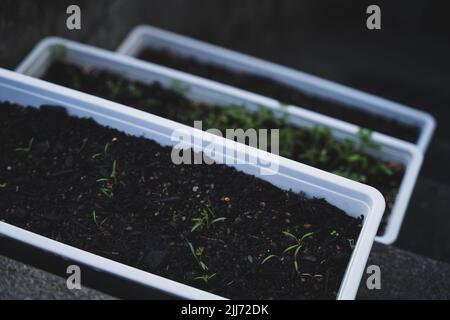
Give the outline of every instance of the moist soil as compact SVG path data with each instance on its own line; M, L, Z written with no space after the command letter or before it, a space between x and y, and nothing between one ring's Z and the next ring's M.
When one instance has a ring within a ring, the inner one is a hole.
M416 142L419 135L419 129L414 126L409 126L394 120L383 117L347 106L340 103L310 95L284 84L265 77L248 73L244 73L232 70L210 63L203 63L192 57L186 56L175 55L164 49L145 49L140 53L139 58L145 60L224 83L250 91L274 98L284 103L295 105L355 124L359 126L390 135L411 142Z
M171 149L144 138L127 135L114 129L100 126L92 120L69 117L63 108L47 106L36 109L0 103L0 220L79 248L228 298L249 299L331 299L335 298L361 227L362 218L354 219L322 199L308 199L304 195L282 190L266 182L223 165L174 165L170 159ZM284 231L299 237L306 235L297 256L298 271L294 265L293 249L284 254L284 250L297 242ZM193 231L196 220L204 211L209 213L211 221ZM272 254L280 257L263 261ZM191 247L197 252L202 256L195 256L191 251Z
M183 95L189 88L186 84L174 82L171 88L164 88L158 83L145 84L129 80L120 75L106 71L82 67L57 59L50 66L43 79L115 101L148 112L192 126L195 120L203 120L203 129L217 128L223 132L228 128L280 129L280 155L375 187L382 193L386 201L386 209L378 232L379 236L383 234L404 173L403 164L384 162L372 156L368 156L366 150L362 150L352 145L352 141L340 142L334 140L329 132L322 128L307 129L294 127L283 120L277 120L269 111L262 109L260 113L250 113L241 107L230 107L224 108L217 106L192 102ZM384 168L379 169L380 165Z

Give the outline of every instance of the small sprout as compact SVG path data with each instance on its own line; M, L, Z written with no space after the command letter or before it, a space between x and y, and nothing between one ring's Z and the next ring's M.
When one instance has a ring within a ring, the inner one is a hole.
M96 214L96 212L97 211L93 210L92 214L95 225L97 225L98 226Z
M232 280L226 284L227 286L231 286L235 281L236 280Z
M106 82L107 89L109 90L110 94L110 100L115 100L120 91L123 80L124 81L123 79L119 80L112 79L108 79Z
M211 221L211 225L216 223L218 222L222 222L226 220L226 218L224 217L220 217L216 218Z
M182 81L177 79L173 79L171 83L171 89L179 93L185 93L189 91L190 90L190 86Z
M98 217L96 213L96 210L93 210L92 215L95 225L100 229L102 229L103 224L107 221L108 218L103 219L100 223L98 221Z
M54 46L51 51L51 55L52 59L57 61L61 61L65 59L67 54L67 49L65 45L61 44L58 44Z
M205 274L201 276L196 277L193 279L197 280L200 280L204 282L205 284L209 282L212 278L216 276L216 273L215 273L211 275L209 275Z
M392 176L394 173L392 169L387 165L383 163L379 163L377 169L385 175L390 176Z
M81 146L79 150L78 149L78 153L81 153L83 151L87 144L88 140L88 138L84 138Z
M211 207L208 204L202 211L200 217L191 219L194 223L193 227L191 228L191 232L193 232L198 229L199 230L203 229L204 227L208 228L212 225L216 223L225 221L226 219L227 218L223 217L214 218L215 216L214 212Z
M300 276L304 278L308 278L312 279L319 280L323 279L323 275L321 274L313 274L315 275L308 273L302 273Z
M112 199L114 197L114 193L111 189L106 187L102 187L101 189L100 187L100 190L107 198Z
M196 260L198 264L203 271L207 271L209 269L203 260L204 247L201 247L195 248L191 242L187 241L187 243L189 247L192 254Z
M195 222L192 228L191 227L191 232L193 232L198 229L201 228L199 229L203 228L203 227L205 223L204 221L204 217L203 216L200 218L195 218L191 220L194 222Z
M140 97L142 94L142 90L134 83L129 83L128 86L128 91L135 97Z
M192 191L196 193L197 192L199 191L199 186L193 186Z
M97 158L98 157L103 156L103 158L106 158L109 148L110 144L111 143L107 142L104 147L103 152L104 153L98 153L93 155L92 158L93 159Z
M113 163L112 169L110 174L109 177L106 177L98 179L97 182L102 183L100 190L102 194L111 199L114 197L113 187L117 183L118 177L117 162L116 159Z
M260 263L263 264L275 258L280 259L277 255L272 254L263 259L264 260Z
M294 267L297 272L299 271L298 257L300 250L303 246L303 242L308 238L312 237L314 234L314 232L310 232L305 234L301 237L297 237L291 233L287 232L288 231L283 231L283 234L289 237L295 241L296 242L295 244L288 247L283 251L283 255L291 251L294 251L293 257L294 259Z
M348 242L351 249L353 250L355 246L355 240L353 239L348 239Z
M335 230L332 230L330 234L330 235L338 237L336 236L339 236L339 233Z
M118 161L114 160L112 170L110 176L110 178L114 180L114 183L117 183L118 174L117 167L117 162Z
M31 138L29 142L27 147L23 148L17 148L14 150L18 152L22 152L29 153L31 151L34 140L34 138Z
M1 185L0 183L0 188L5 188L7 185L7 183L2 183Z
M103 151L105 157L106 157L109 147L109 146L110 145L108 141L105 145L104 149L104 153Z
M378 150L381 148L381 145L374 142L373 143L372 136L373 132L370 130L366 128L360 128L359 133L359 137L361 144L361 149L369 148L373 149Z

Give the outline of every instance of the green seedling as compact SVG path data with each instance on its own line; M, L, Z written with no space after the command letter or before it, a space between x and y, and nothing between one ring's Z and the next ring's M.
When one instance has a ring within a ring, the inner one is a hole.
M203 271L207 271L208 269L208 268L204 261L203 262L204 247L201 247L195 248L191 242L187 241L188 246L191 252L198 264L202 270Z
M197 280L200 280L204 282L206 285L214 276L215 278L216 274L215 272L214 274L210 275L205 274L201 276L196 277L193 279Z
M381 148L381 145L374 142L373 143L372 136L373 132L370 130L366 128L360 128L359 132L360 146L363 149L368 149L366 148L378 150Z
M121 89L121 86L123 82L123 80L108 79L106 82L107 90L109 90L111 100L115 100Z
M51 51L51 58L56 61L64 61L67 55L67 49L65 45L61 44L58 44L54 46Z
M142 90L134 83L129 83L127 88L128 90L134 97L138 98L142 96Z
M323 275L321 274L314 274L306 273L302 273L300 276L304 278L308 278L312 279L319 280L323 279Z
M208 268L205 262L204 261L204 247L199 247L195 248L193 244L191 242L187 241L188 246L191 252L199 266L204 274L201 276L196 277L193 279L203 281L205 284L209 282L212 278L216 276L216 273L215 273L211 275L205 274L208 270Z
M348 239L348 242L351 249L353 250L355 246L355 240L353 239Z
M97 225L98 227L96 212L97 211L93 210L92 214L95 225Z
M106 196L106 197L110 199L114 198L114 193L112 189L108 187L101 187L100 190L102 194Z
M338 237L336 236L339 236L339 233L335 230L332 230L330 233L330 235Z
M112 170L110 175L110 179L113 179L114 183L117 183L118 175L117 167L117 163L116 159L113 163L113 165Z
M190 91L190 86L182 81L177 79L173 79L171 83L171 89L179 93L186 93Z
M98 222L98 218L96 212L96 210L93 210L92 214L93 220L96 226L100 229L101 229L103 225L107 219L108 218L103 219L99 224Z
M379 163L377 166L377 170L387 176L392 176L394 173L392 169L390 167L383 163Z
M299 270L298 257L300 250L303 246L304 241L308 238L311 238L314 234L314 232L310 232L305 234L301 237L298 237L289 232L283 230L283 234L288 237L295 241L295 244L292 245L286 248L283 252L283 254L293 251L294 265L295 270L298 272Z
M266 257L262 260L261 264L263 264L274 259L283 260L283 257L280 257L276 255L272 254Z
M205 207L198 218L193 218L192 220L194 223L193 227L191 228L191 232L195 232L194 231L203 229L204 227L208 228L214 224L216 223L225 221L226 219L225 217L221 217L215 218L215 216L214 212L210 206L206 205Z
M0 188L5 188L7 185L7 183L2 183L1 185L0 183Z
M34 138L31 138L29 142L27 147L23 148L17 148L14 150L18 152L22 152L29 153L31 151L34 140Z
M107 197L111 199L114 197L114 193L113 189L115 184L117 184L118 178L117 162L116 159L113 163L111 172L109 176L107 177L101 178L96 181L103 184L102 185L99 191Z
M108 141L105 145L102 153L97 153L92 156L92 159L95 159L101 156L103 156L104 159L105 157L106 159L107 155L110 145L110 144Z

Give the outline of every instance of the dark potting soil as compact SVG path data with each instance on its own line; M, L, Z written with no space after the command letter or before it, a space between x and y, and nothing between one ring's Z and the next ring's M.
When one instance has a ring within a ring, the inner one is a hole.
M130 136L116 130L98 125L93 120L69 117L63 108L44 106L40 109L24 108L6 103L0 103L0 220L99 255L230 298L253 299L300 299L335 298L361 227L362 218L354 219L322 199L307 199L304 195L282 190L266 182L223 165L174 165L170 159L171 150L145 138ZM294 247L283 254L284 249L299 243L292 236L302 238L297 260L298 273L294 264ZM209 222L191 230L205 212L209 217Z
M210 63L204 63L199 61L194 57L174 55L167 50L161 49L146 49L140 53L139 58L145 60L224 83L240 88L274 98L284 103L295 105L334 117L372 130L377 131L405 140L412 142L416 142L419 135L419 129L414 126L410 126L388 118L378 116L375 114L349 107L341 103L328 100L305 93L287 85L271 79L253 74L235 71Z
M333 139L329 130L324 128L316 128L310 129L293 127L283 119L277 119L271 112L264 108L258 113L250 113L241 107L231 107L223 108L211 105L195 103L186 98L183 93L190 88L182 83L173 82L171 90L164 88L158 83L144 84L126 79L120 75L101 70L83 68L60 60L55 60L42 78L46 80L102 97L192 126L195 120L202 120L204 129L217 128L223 132L228 128L259 129L263 128L267 129L280 128L280 155L304 163L320 168L375 187L384 195L386 202L386 211L379 229L378 234L383 234L404 173L404 167L400 164L384 162L368 155L367 150L371 148L370 142L366 142L366 148L357 147L352 141L339 142Z

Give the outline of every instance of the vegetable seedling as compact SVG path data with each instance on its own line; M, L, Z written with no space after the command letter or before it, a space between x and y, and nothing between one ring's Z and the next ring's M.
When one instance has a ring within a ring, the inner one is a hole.
M54 46L51 51L51 55L52 59L57 61L61 61L65 60L67 53L67 49L65 45L61 44L58 44Z
M308 238L312 237L314 234L314 232L310 232L305 234L301 237L298 237L289 232L283 230L283 234L289 237L295 241L295 244L292 245L286 248L283 252L283 254L285 254L292 251L294 252L293 256L294 260L294 267L297 272L299 271L298 257L300 250L303 246L303 242Z
M264 258L262 262L260 263L263 264L275 258L280 259L278 260L283 260L283 257L280 258L279 256L272 254Z
M211 275L206 274L207 270L208 272L208 268L204 260L204 255L203 257L204 251L204 247L199 247L195 248L193 244L191 242L187 241L188 246L191 252L198 264L204 274L201 276L196 277L193 279L203 281L205 284L209 282L212 278L216 276L216 273L215 273Z
M323 275L321 274L314 274L306 273L302 273L300 276L304 278L308 278L312 279L319 280L323 279Z
M215 273L211 275L209 275L205 274L201 276L196 277L193 279L197 280L200 280L204 282L205 284L209 282L209 280L216 276L216 273Z
M171 83L171 89L179 93L186 93L190 91L190 86L182 81L177 79L173 79Z
M187 241L187 243L191 252L198 264L202 270L203 271L207 271L208 269L208 268L204 261L203 262L204 247L199 246L201 247L195 248L194 246L191 242Z
M117 161L115 160L113 163L111 172L109 176L110 177L101 178L97 180L97 182L102 183L102 187L100 189L101 193L105 195L107 197L111 199L115 196L114 195L113 189L115 184L116 186L118 179Z
M355 246L355 240L353 239L348 239L348 242L351 249L353 250Z
M34 138L31 138L29 142L27 147L23 148L17 148L14 150L18 152L22 152L29 153L31 151L34 140Z
M270 255L264 258L261 264L263 264L271 260L276 258L280 261L284 261L284 255L288 253L293 251L294 267L297 273L298 271L299 273L299 268L298 257L300 250L303 246L304 241L308 238L312 237L314 234L314 232L310 232L305 234L301 237L298 237L291 233L286 231L283 231L283 235L287 236L295 241L295 244L288 246L283 252L281 257L277 255L273 254Z
M214 212L210 206L206 205L205 207L198 218L193 218L192 220L194 223L193 227L191 228L191 232L195 232L194 231L203 229L204 227L208 228L214 224L216 223L225 221L226 219L225 217L221 217L215 218L215 216Z

